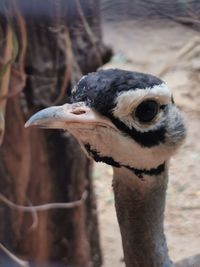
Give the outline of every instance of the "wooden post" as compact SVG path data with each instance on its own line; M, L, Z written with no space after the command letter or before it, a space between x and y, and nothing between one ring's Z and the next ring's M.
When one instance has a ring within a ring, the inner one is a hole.
M24 65L23 63L24 78L26 74L26 87L21 82L21 93L8 98L5 119L6 125L4 138L0 153L0 188L1 196L5 196L9 200L18 205L25 206L32 206L50 203L64 203L77 201L82 198L80 205L67 209L53 209L34 212L20 211L12 206L7 205L0 196L0 242L13 253L22 259L33 262L56 263L72 267L100 267L102 262L99 240L98 225L96 210L96 202L93 190L91 174L91 163L82 152L77 142L69 134L54 130L43 131L36 129L24 129L24 123L31 114L44 107L53 104L60 104L68 100L72 86L87 71L95 71L98 66L109 59L111 52L102 42L100 28L99 12L97 1L78 1L78 8L69 1L62 0L58 1L17 1L11 0L0 3L0 9L4 10L5 6L9 11L0 19L1 39L4 39L3 33L9 21L12 25L18 40L18 47L23 47ZM12 67L10 79L10 91L14 90L13 73L22 72L22 65L19 57ZM26 48L24 45L19 16L24 19L27 41ZM74 15L74 20L69 20L69 13ZM87 197L81 198L86 191ZM83 27L83 19L87 28Z

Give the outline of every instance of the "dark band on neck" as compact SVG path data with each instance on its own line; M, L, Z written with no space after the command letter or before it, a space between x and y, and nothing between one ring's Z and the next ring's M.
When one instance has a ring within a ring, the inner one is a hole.
M147 169L139 169L126 165L121 164L115 161L112 157L102 156L98 151L91 149L91 148L90 144L85 144L85 147L87 151L93 158L96 162L103 162L114 167L121 168L119 167L124 167L133 172L138 178L143 179L143 177L144 175L155 176L159 175L164 172L165 168L165 163L160 164L160 165L155 168Z
M138 169L128 166L121 165L124 167L125 167L130 170L134 172L136 176L137 176L142 179L143 177L143 175L155 176L159 175L164 172L165 168L165 163L163 163L161 164L155 168L147 169Z

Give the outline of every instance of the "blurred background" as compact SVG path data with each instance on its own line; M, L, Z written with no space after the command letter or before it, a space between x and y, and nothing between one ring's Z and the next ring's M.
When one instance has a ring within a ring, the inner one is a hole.
M112 168L103 164L94 164L83 154L76 141L69 134L58 131L24 129L24 123L33 113L44 107L65 103L69 100L71 90L82 75L101 68L118 68L154 74L164 80L173 92L175 101L185 115L188 127L188 136L183 148L171 159L165 223L165 229L168 242L170 257L175 261L199 253L200 243L200 141L200 88L200 4L198 0L143 1L135 0L47 0L43 1L35 0L28 1L18 0L0 0L0 134L1 138L0 163L0 266L37 266L97 267L124 266L121 240L114 208L114 199L112 189ZM34 206L49 203L68 203L72 203L72 208L45 208L39 211Z

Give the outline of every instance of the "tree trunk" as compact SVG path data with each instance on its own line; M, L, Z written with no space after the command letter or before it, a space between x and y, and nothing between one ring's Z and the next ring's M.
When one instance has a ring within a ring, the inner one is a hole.
M16 50L16 41L19 48L19 52L12 67L10 61L5 74L10 67L10 77L8 94L0 97L0 107L7 102L5 116L4 140L0 153L0 189L1 193L0 226L0 242L17 256L28 261L35 262L40 267L42 263L59 263L63 266L78 267L100 266L102 261L99 240L96 205L91 176L91 163L82 152L76 140L66 133L54 130L24 129L24 123L29 116L41 108L53 104L60 104L67 101L72 87L82 74L94 70L110 58L112 51L103 45L101 35L98 2L94 0L86 1L67 1L61 0L53 1L49 0L19 1L0 1L0 32L1 40L8 37L5 33L10 26L13 36L11 46L12 52ZM32 206L49 203L72 202L82 199L79 204L69 209L55 209L32 212L19 211L14 207L3 201L2 196L19 205ZM0 63L2 67L7 63L3 59L5 46L4 42L0 54ZM1 87L4 75L1 79ZM85 193L86 198L82 198ZM0 266L2 266L0 257Z

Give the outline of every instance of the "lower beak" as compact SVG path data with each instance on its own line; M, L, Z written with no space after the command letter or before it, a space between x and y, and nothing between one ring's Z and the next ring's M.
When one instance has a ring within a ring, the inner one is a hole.
M116 130L116 128L110 120L105 117L100 115L87 106L81 102L71 104L67 104L60 106L55 106L44 109L40 111L35 114L26 122L25 127L36 126L40 128L59 129L82 128L87 128L99 126L112 128Z

